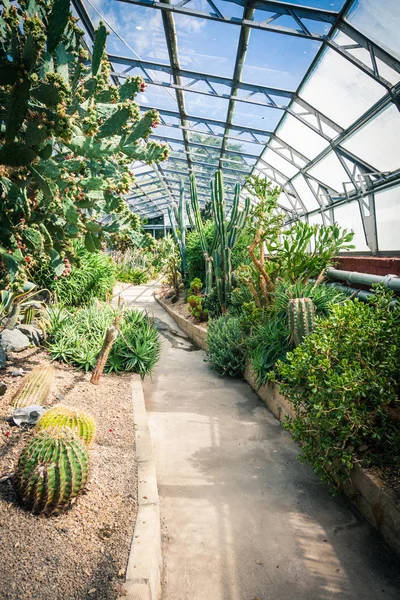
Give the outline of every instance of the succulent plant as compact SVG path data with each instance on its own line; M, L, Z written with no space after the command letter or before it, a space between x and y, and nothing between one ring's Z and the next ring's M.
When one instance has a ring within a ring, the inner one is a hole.
M68 427L81 439L88 445L93 441L96 430L96 425L94 419L88 414L84 412L59 405L50 409L44 414L40 418L37 424L38 430L45 430L52 427L57 428Z
M22 506L33 513L51 514L55 511L68 507L83 489L88 478L89 462L88 451L80 439L68 428L56 428L48 428L32 438L22 451L19 458L14 480L14 484L18 499Z
M184 194L184 186L183 181L181 181L180 188L180 196L179 207L173 206L173 210L168 206L168 212L174 239L178 247L181 258L181 274L183 279L187 277L186 238L185 205Z
M21 385L13 396L11 402L12 406L16 408L20 408L35 404L44 405L50 392L51 385L54 373L54 365L40 365L31 371L24 379Z
M296 298L289 300L288 309L288 323L292 341L296 347L301 344L305 336L310 334L314 328L315 324L315 307L311 298Z

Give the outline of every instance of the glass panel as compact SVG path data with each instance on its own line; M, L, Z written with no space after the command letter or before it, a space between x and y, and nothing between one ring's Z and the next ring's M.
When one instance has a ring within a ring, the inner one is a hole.
M355 246L355 251L365 252L370 250L366 243L358 202L352 202L354 203L345 204L334 209L334 218L336 223L346 229L353 230L355 234L352 242Z
M330 152L327 156L316 164L313 168L309 170L309 173L317 179L339 193L343 193L344 191L343 183L349 181L349 177L334 152ZM355 188L350 185L346 185L347 192Z
M300 197L307 210L311 211L319 208L319 205L303 176L300 174L294 178L292 183Z
M233 117L233 124L245 127L259 129L263 131L272 132L278 123L282 115L281 111L263 106L250 105L236 102Z
M390 53L400 59L400 39L399 35L400 25L400 19L399 4L398 0L367 0L361 0L353 6L349 12L347 20L376 43L380 45Z
M188 92L184 92L185 104L187 114L200 117L209 118L221 121L225 121L227 114L229 103L229 101L224 99Z
M137 94L135 100L143 110L149 110L150 108L163 109L177 111L177 105L175 92L149 83L146 88L145 92Z
M372 104L382 97L385 89L379 84L332 49L328 49L301 90L300 96L335 122L343 127L347 127L366 111Z
M122 42L112 31L107 39L107 49L110 53L136 57L146 60L151 60L168 64L169 59L162 22L161 11L120 2L112 2L96 3L101 4L103 10L99 11L87 2L83 2L96 28L102 19L109 29L114 28L126 43Z
M288 89L296 89L319 48L319 43L297 37L279 35L268 32L253 29L251 33L245 65L244 64L242 79L246 82ZM259 20L265 20L269 15L264 11L259 11Z
M392 171L400 168L400 154L399 150L400 128L400 114L395 106L392 104L378 114L374 120L368 123L345 142L343 146L367 162L379 171Z
M283 123L277 131L277 135L291 146L306 156L311 159L317 156L329 143L319 135L311 130L305 125L290 115L287 115Z
M310 225L312 225L319 224L317 225L322 225L323 223L322 215L319 213L315 213L310 215L309 214L308 221Z
M375 194L375 206L377 223L378 243L378 247L380 251L400 251L400 186Z
M263 153L262 158L265 162L274 167L280 171L289 178L295 175L298 171L298 169L275 152L267 147L267 150Z
M234 69L238 40L240 33L240 27L235 27L225 24L180 14L173 14L177 32L180 66L191 70L223 76L232 77Z

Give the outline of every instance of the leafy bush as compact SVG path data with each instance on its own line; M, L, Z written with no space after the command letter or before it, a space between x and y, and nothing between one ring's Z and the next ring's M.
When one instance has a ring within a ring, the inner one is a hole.
M207 334L207 340L208 348L207 352L208 360L219 373L234 376L242 373L245 365L245 345L239 319L231 316L223 316L218 319L210 322Z
M90 303L94 298L105 300L108 293L112 293L115 282L115 271L112 261L109 256L102 252L88 252L84 246L80 244L74 244L75 261L68 276L63 275L59 277L54 277L54 273L49 264L45 264L42 268L33 274L34 280L40 287L49 289L57 298L60 303L70 306L80 306Z
M284 359L287 353L290 348L289 333L286 316L280 318L275 315L266 315L263 320L255 324L248 339L248 356L256 381L258 387L265 384L268 378L268 373L275 365L280 360Z
M116 268L116 277L118 281L127 283L131 283L135 285L143 284L148 282L149 280L148 272L140 268L130 267L124 265Z
M98 303L70 312L59 307L51 307L43 317L46 323L47 343L48 349L52 358L70 364L87 371L93 369L96 363L99 352L102 346L107 328L110 327L117 315L122 315L118 325L120 333L112 348L105 368L107 372L118 372L126 371L139 373L142 377L153 369L159 357L160 345L158 334L152 323L144 312L131 310L123 313L107 304Z
M278 362L277 371L282 393L294 404L295 418L287 422L287 427L302 447L302 458L312 464L316 473L324 480L336 484L347 479L355 462L360 458L365 465L381 463L390 464L400 452L400 430L391 419L391 412L399 408L400 362L400 306L390 310L391 293L379 291L373 305L351 300L333 306L330 317L318 323L312 335L308 336L300 346L287 354L287 362Z

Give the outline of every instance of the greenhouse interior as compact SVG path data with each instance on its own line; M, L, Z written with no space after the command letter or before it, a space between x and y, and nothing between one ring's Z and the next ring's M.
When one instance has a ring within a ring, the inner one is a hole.
M0 0L0 599L11 600L400 600L400 0Z

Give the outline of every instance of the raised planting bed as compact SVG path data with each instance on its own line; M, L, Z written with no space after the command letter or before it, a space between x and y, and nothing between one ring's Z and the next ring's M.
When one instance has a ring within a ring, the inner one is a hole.
M45 353L36 349L28 349L22 353L9 355L7 370L0 371L0 377L8 386L6 394L0 398L0 536L1 540L0 567L0 597L9 600L38 599L42 600L115 599L122 593L137 511L137 485L134 430L131 389L132 375L104 375L97 386L90 384L90 375L56 363L55 374L47 405L61 404L88 412L95 418L97 429L96 436L89 449L90 469L88 482L84 490L70 508L56 516L35 516L21 508L17 502L11 478L7 478L14 470L22 448L32 435L32 430L23 430L7 421L14 411L9 402L12 394L21 383L21 377L11 377L11 370L23 368L26 373L39 364L48 362Z
M352 470L350 482L342 489L351 499L364 518L376 529L377 529L388 546L400 557L400 499L398 494L393 492L377 474L356 465ZM293 416L293 405L279 391L279 386L275 384L268 384L257 388L251 368L247 365L243 376L255 392L277 419L282 422L286 416ZM205 325L200 326L176 311L174 305L157 295L156 299L187 335L202 349L207 350L207 329Z

